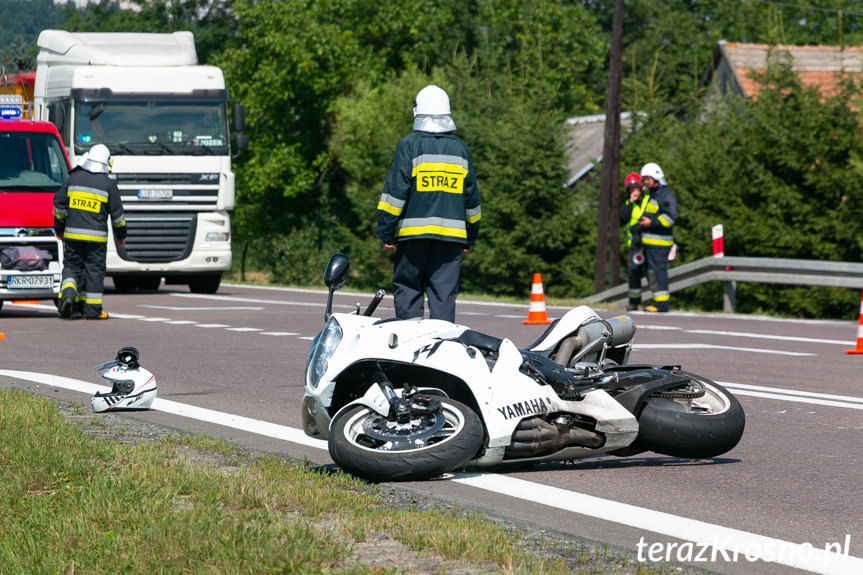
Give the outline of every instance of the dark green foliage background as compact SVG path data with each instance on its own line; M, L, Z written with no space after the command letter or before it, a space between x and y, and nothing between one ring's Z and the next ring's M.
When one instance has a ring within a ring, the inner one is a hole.
M374 239L375 207L395 143L411 129L411 104L416 91L432 81L449 91L459 135L467 142L475 164L483 200L483 220L477 248L463 261L463 291L526 297L532 273L542 272L547 296L577 298L592 293L599 172L567 189L564 119L603 112L613 2L484 0L235 0L134 0L134 11L105 0L80 9L43 0L0 0L4 29L0 49L7 71L34 69L38 30L54 26L77 31L194 31L201 61L223 67L231 94L246 106L250 149L237 164L237 208L233 215L236 262L245 270L264 270L273 281L316 286L329 253L339 250L352 256L353 289L389 287L392 262ZM652 160L661 164L681 205L676 234L682 263L710 255L710 227L723 223L726 255L863 261L863 215L860 87L849 80L842 93L828 99L801 86L787 68L772 66L759 81L768 87L755 101L735 99L706 108L703 82L719 40L781 44L863 45L863 13L852 0L798 0L793 4L716 0L667 2L625 1L622 108L638 115L638 129L624 136L621 176ZM738 310L818 317L856 318L860 294L854 290L740 284ZM674 306L720 309L722 285L703 285L674 294Z

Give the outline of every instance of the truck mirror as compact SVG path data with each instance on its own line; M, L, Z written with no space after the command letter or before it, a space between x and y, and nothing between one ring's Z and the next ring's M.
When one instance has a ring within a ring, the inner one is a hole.
M49 105L49 114L50 120L58 130L62 136L65 125L65 105L61 102L54 102Z
M233 134L233 146L234 152L232 155L232 159L237 159L243 151L247 150L249 145L249 139L248 135L240 133Z
M234 103L232 110L232 128L234 132L240 132L244 131L246 126L245 121L245 110L243 105L239 103Z
M88 112L87 117L91 122L97 119L101 115L104 110L104 104L100 102L92 106Z

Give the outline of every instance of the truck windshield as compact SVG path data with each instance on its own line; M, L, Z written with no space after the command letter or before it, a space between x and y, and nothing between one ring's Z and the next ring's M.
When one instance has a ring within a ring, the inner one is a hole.
M85 153L93 144L106 144L113 155L200 155L207 154L228 155L228 139L227 116L224 102L138 102L106 101L102 102L77 102L75 108L75 155Z
M62 186L68 176L68 166L59 141L54 135L47 133L9 131L11 132L0 132L0 191L9 192L21 191L26 192L38 191L55 192Z

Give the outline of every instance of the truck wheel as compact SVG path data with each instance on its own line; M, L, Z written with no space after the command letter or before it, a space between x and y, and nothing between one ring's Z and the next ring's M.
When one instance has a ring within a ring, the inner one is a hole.
M144 291L157 291L161 284L161 276L140 276L137 281L137 286L139 290Z
M196 293L213 294L217 292L219 288L221 279L221 273L215 274L208 274L191 277L188 282L189 288L192 293Z
M131 292L135 291L137 287L137 283L134 277L128 276L112 276L112 278L115 288L119 292Z

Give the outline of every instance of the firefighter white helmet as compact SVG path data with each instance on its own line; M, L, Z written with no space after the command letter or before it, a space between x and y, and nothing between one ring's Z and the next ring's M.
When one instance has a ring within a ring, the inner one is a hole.
M641 168L640 175L642 178L646 177L650 177L654 179L657 183L665 184L665 180L663 171L658 164L650 162L646 164Z
M84 156L81 163L82 168L92 173L108 173L111 162L111 157L109 149L103 144L97 144L90 149Z
M94 411L98 412L122 410L142 410L149 409L157 394L157 385L155 376L139 365L139 351L133 347L124 347L119 350L116 358L96 366L95 369L107 380L112 383L112 390L106 393L98 392L94 395L91 402Z
M446 92L436 85L429 85L418 92L414 102L413 112L414 116L414 130L438 133L455 131L456 127L451 117L451 111L449 98Z

